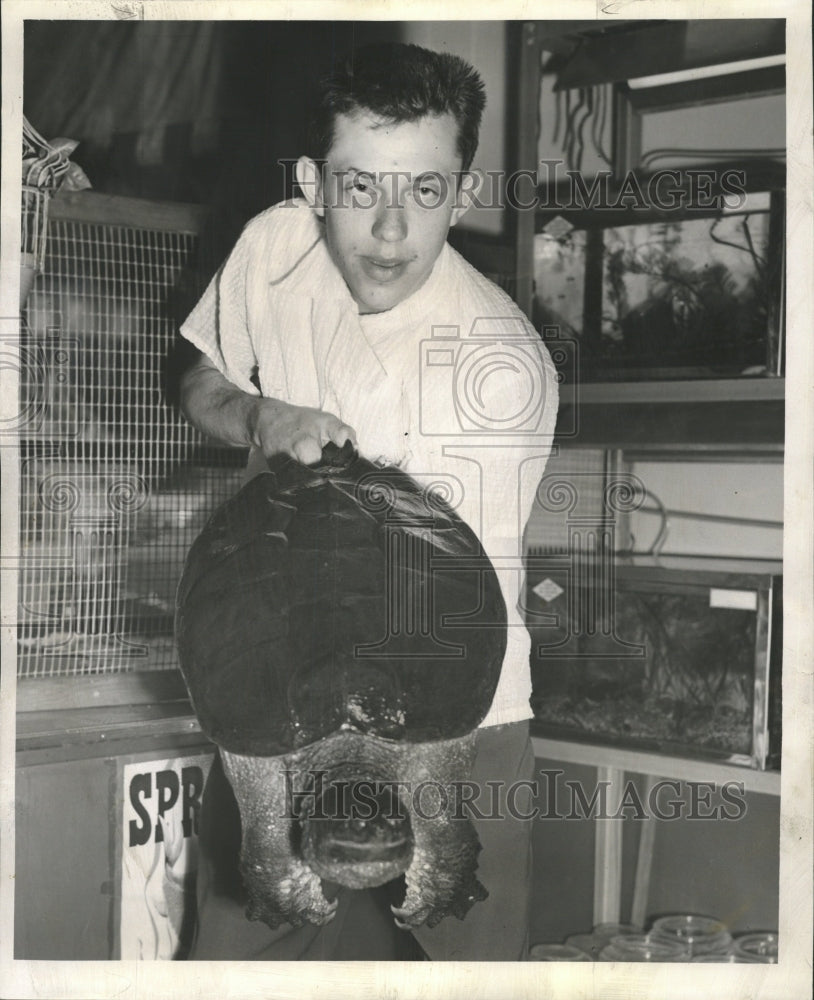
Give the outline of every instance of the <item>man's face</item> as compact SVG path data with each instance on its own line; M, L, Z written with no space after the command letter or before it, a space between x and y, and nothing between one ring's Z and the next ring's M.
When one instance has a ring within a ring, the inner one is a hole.
M325 218L327 246L362 314L389 310L417 290L427 279L444 244L449 229L466 210L457 200L462 181L460 156L456 149L457 125L452 115L426 117L411 123L387 124L366 112L337 116L333 143L323 173L322 199L314 207Z

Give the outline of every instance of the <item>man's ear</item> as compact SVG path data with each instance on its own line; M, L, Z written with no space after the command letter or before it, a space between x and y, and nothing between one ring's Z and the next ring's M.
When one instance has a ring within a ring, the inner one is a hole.
M476 200L477 194L482 185L484 176L480 169L462 172L459 176L456 203L452 213L450 225L454 226Z
M325 211L323 195L322 177L320 168L316 162L308 157L302 155L296 163L295 172L295 178L304 198L320 217L324 216Z

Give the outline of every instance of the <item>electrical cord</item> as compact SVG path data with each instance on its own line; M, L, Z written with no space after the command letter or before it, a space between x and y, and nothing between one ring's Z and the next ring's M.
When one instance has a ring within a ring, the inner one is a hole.
M654 506L643 505L637 508L639 512L660 514L660 524L656 536L648 549L637 551L635 547L635 538L631 538L634 544L631 550L622 553L631 556L639 555L650 556L658 559L667 540L671 519L682 519L752 527L758 527L782 530L784 526L783 522L770 519L741 517L729 515L721 515L695 511L669 510L654 492L645 487L644 494L646 499L652 501Z

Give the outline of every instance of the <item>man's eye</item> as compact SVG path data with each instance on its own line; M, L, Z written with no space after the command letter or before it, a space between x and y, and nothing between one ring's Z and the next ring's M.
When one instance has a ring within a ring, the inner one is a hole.
M420 206L425 207L433 207L439 204L443 200L445 193L443 186L434 178L416 182L413 192L413 197Z
M362 178L357 177L352 181L352 186L355 190L362 191L370 191L370 185L368 181Z

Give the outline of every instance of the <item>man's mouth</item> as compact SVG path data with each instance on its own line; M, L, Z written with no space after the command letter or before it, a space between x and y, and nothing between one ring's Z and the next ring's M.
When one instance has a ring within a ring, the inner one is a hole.
M385 283L394 281L402 276L410 263L409 259L398 258L394 259L371 257L361 257L361 266L365 274L374 281Z

